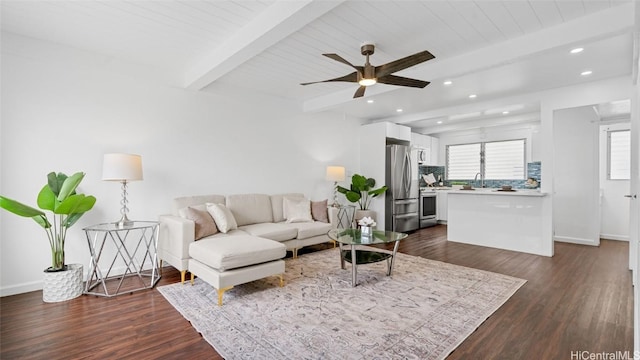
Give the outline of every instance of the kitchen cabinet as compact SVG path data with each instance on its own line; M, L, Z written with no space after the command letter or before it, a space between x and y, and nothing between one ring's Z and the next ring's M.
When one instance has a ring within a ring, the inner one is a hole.
M416 160L417 164L422 165L429 165L431 160L430 149L430 140L428 136L416 133L411 133L411 145L413 150L412 153L412 158Z
M395 124L396 123L385 122L386 132L386 137L409 142L411 141L411 128L406 126Z
M423 149L425 159L422 164L425 165L439 165L439 139L434 137L417 133L411 133L411 144L414 148L418 148Z
M418 148L430 148L430 138L429 136L417 133L411 133L411 145Z
M412 133L412 145L415 145L421 148L430 149L431 147L431 141L432 137L430 136L416 133Z
M449 190L437 190L437 221L446 223L448 218L447 214L448 208L448 196Z
M439 139L434 137L430 137L430 165L444 165L439 163Z

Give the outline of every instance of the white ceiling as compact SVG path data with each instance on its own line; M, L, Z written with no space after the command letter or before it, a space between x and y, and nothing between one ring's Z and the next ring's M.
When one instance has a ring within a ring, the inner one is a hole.
M631 74L633 51L633 30L635 5L632 0L559 0L353 1L197 1L193 0L133 1L33 1L1 0L1 30L97 53L151 69L176 85L195 90L235 92L240 96L262 93L294 100L306 111L328 110L374 121L384 120L402 123L424 133L436 133L468 126L473 122L483 125L533 121L539 107L534 98L516 96L574 84ZM357 83L327 83L303 86L299 83L335 78L353 72L349 67L320 55L335 52L358 66L365 62L359 48L363 42L373 42L377 46L370 63L378 65L424 50L429 50L436 58L396 74L433 82L424 89L404 88L380 84L368 88L364 98L352 99ZM580 46L586 50L573 56L568 50ZM580 76L583 70L594 71L590 76ZM451 80L453 85L443 85L443 80Z

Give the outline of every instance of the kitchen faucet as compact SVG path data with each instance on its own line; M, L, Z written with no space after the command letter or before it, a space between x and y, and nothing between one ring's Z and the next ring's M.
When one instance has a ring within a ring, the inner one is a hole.
M479 187L484 188L484 176L480 173L482 172L479 172L475 175L474 180L474 184L475 182L477 187L477 179L478 175L480 175L481 185L481 186Z

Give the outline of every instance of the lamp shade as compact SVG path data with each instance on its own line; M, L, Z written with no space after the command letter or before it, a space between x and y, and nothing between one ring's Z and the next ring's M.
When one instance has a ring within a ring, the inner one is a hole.
M102 180L109 181L130 181L143 180L141 155L114 153L112 154L105 154L103 161L103 173Z
M326 171L326 180L329 181L334 181L336 182L345 180L345 168L341 166L327 166Z

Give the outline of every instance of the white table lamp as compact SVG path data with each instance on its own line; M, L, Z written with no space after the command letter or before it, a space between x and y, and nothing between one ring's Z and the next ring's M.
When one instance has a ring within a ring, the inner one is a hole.
M338 206L337 197L337 182L345 180L345 168L341 166L327 166L326 171L326 181L334 181L334 189L333 206Z
M132 225L132 221L128 219L127 214L129 210L127 206L128 202L127 197L127 183L131 181L143 180L141 155L113 153L104 155L103 166L103 176L102 180L107 181L117 181L121 182L122 195L121 206L121 219L114 223L121 228Z

